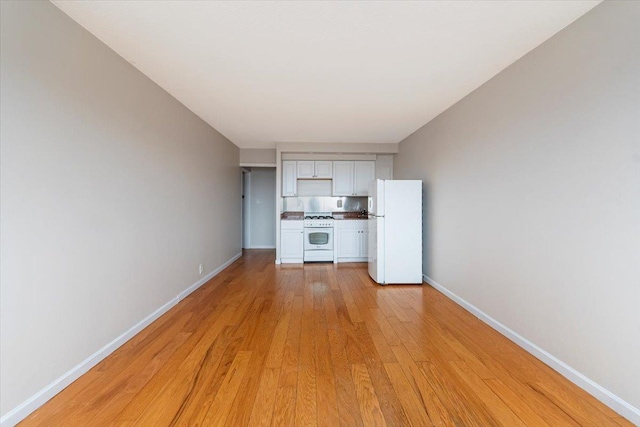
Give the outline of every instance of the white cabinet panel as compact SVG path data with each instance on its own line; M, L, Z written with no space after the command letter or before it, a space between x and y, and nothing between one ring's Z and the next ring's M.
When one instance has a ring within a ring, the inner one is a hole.
M297 196L297 182L296 165L296 161L283 161L282 164L282 186L283 184L282 193L282 197L293 196Z
M304 240L303 221L295 221L287 220L285 221L281 221L281 251L280 255L282 263L303 263L304 247Z
M297 161L297 178L303 179L306 178L315 178L315 168L314 161Z
M352 196L354 192L353 190L354 168L354 161L333 161L333 196Z
M360 235L358 230L352 229L338 229L338 258L354 258L359 256L359 249L360 243L359 239Z
M360 237L360 248L359 257L366 258L368 258L369 248L368 237L369 239L369 232L367 228L367 221L358 221L364 223L364 228L365 229L361 230Z
M369 184L375 177L375 162L371 161L355 161L354 164L355 173L354 182L354 195L359 196L368 196L368 188Z
M367 196L369 182L373 180L375 176L375 161L333 161L333 196Z
M332 167L333 161L297 161L297 179L309 179L313 178L324 179L331 179L333 172Z
M333 161L315 161L315 177L318 178L331 179L333 175L333 171L332 169L333 165Z
M368 253L368 221L364 220L340 220L336 222L336 232L337 238L336 242L337 248L337 262L363 262L367 261Z

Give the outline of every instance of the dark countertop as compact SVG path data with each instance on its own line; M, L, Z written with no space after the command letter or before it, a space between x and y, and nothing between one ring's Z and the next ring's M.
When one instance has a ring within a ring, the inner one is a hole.
M281 213L281 220L303 220L304 216L304 212L285 212Z
M364 216L359 212L333 212L334 220L367 220L368 216ZM282 212L281 215L281 220L304 220L304 212Z
M334 219L337 220L366 220L368 219L368 215L364 215L364 216L359 212L333 212Z

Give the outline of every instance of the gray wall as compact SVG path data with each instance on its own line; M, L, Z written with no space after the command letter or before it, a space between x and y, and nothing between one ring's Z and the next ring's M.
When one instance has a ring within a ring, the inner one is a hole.
M275 248L275 226L276 172L275 168L251 168L251 196L250 219L250 244L252 248Z
M269 164L275 166L276 162L276 149L240 149L240 164Z
M640 153L640 2L604 2L400 143L393 169L397 179L424 179L424 270L431 278L631 404L640 408Z
M1 267L1 410L3 415L199 280L198 265L203 263L206 275L241 251L239 149L60 11L49 2L1 2L1 7Z

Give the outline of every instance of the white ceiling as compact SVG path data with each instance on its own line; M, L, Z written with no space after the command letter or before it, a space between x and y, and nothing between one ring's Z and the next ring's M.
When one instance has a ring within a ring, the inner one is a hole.
M376 2L336 1L302 2L267 1L251 2L175 1L53 1L57 6L241 148L269 148L280 142L362 142L385 143L400 141L529 51L597 5L601 1L380 1Z

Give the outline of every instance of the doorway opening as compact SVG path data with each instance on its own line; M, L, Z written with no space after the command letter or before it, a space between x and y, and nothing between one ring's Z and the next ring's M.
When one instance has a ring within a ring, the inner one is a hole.
M276 169L272 167L242 167L242 249L275 249L276 241L275 217L276 189Z

